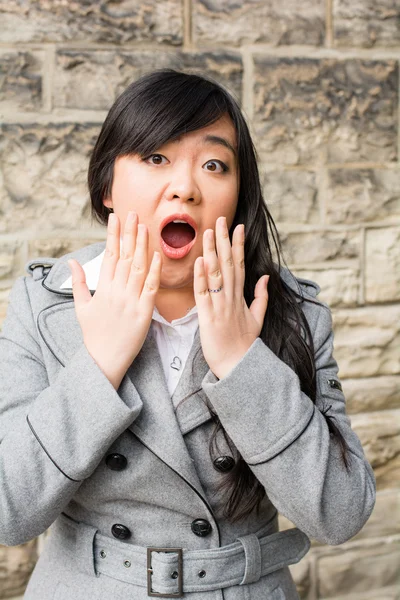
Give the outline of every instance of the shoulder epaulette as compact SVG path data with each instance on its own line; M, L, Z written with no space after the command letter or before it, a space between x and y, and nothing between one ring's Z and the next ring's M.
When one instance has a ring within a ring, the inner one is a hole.
M319 293L321 289L319 285L314 281L308 279L297 277L296 278L300 285L304 288L307 293L313 296L317 296Z
M25 265L25 271L36 280L44 277L52 267L55 263L57 259L49 257L38 257L29 261Z

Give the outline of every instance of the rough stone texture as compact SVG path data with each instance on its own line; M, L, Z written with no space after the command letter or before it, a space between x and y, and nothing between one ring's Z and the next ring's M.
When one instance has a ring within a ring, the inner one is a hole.
M350 46L369 47L378 46L391 47L400 45L400 5L398 0L333 0L333 18L335 46Z
M346 267L340 268L336 266L333 269L326 266L318 270L306 269L308 270L298 269L292 269L296 276L315 281L320 286L321 290L318 296L319 299L327 303L331 308L356 306L358 302L360 282L360 270L357 268Z
M333 307L335 355L351 421L375 470L379 490L374 511L360 533L337 549L312 540L311 552L299 563L290 567L302 600L400 600L400 521L400 381L400 239L399 100L400 0L286 0L97 0L0 0L0 208L0 327L5 316L10 288L28 260L36 256L59 256L105 237L105 228L90 219L90 205L86 181L88 160L106 111L126 86L148 71L164 67L209 75L229 89L244 108L260 161L260 174L265 199L281 236L285 258L295 275L316 281L321 287L319 298ZM0 598L21 599L29 573L45 541L45 533L30 544L13 548L0 548ZM295 526L280 514L280 529Z
M318 223L320 219L317 186L315 173L308 171L273 170L269 169L267 165L261 165L260 172L263 189L264 198L267 206L270 211L275 222L291 222L309 224Z
M378 491L377 496L376 503L372 513L369 519L360 532L352 538L352 541L365 540L370 538L391 536L396 535L400 535L400 490L387 489Z
M3 0L0 4L0 17L2 25L0 31L0 43L31 42L47 42L76 41L88 43L112 43L119 44L141 41L181 45L183 38L183 12L181 0L164 0L160 3L149 0L85 0L84 2L76 0Z
M393 483L399 481L400 477L400 410L387 410L368 414L351 415L351 421L352 425L360 439L368 459L374 469L376 479L377 489L393 488ZM388 583L381 585L390 585Z
M242 60L238 53L220 51L216 52L192 53L153 51L93 51L59 50L56 56L53 99L55 108L60 107L83 109L109 109L116 98L129 84L147 72L162 68L171 68L188 72L204 74L216 80L229 89L240 102L242 89Z
M2 288L2 280L9 278L15 278L20 270L24 265L24 258L22 254L22 242L13 241L7 242L2 240L0 243L0 288Z
M394 375L392 376L387 376L364 378L342 380L342 386L346 399L347 411L350 413L357 413L382 410L396 408L400 408L400 375Z
M9 598L23 593L38 557L36 548L37 544L35 539L31 541L16 547L5 547L0 545L0 598L4 599Z
M233 45L261 42L276 45L299 44L322 45L324 41L325 29L325 0L306 0L300 3L296 0L287 0L283 3L279 0L226 0L193 0L194 39L197 44L209 43L214 44L217 39L219 43Z
M355 223L385 220L387 222L398 222L400 218L400 170L368 169L331 169L329 173L329 192L326 197L326 223Z
M65 229L67 223L74 231L88 227L88 222L82 222L82 217L89 217L89 200L86 181L88 158L100 129L100 125L82 124L59 124L46 127L31 125L4 125L0 130L0 211L2 215L0 222L0 232L39 231L44 228L47 232L55 228Z
M42 106L42 82L43 62L44 56L42 52L17 51L0 51L0 111L7 109L26 111L40 110Z
M319 589L319 598L331 598L343 595L349 598L351 593L365 593L372 589L398 584L398 567L400 563L400 550L399 539L390 542L376 543L347 550L339 549L331 549L328 555L320 557L317 562ZM375 596L376 600L380 600L382 596Z
M369 306L351 309L340 309L333 312L336 358L340 367L339 376L345 378L354 378L381 375L393 375L400 374L400 346L399 342L400 328L400 304L374 307Z
M400 300L400 226L396 227L389 227L367 230L366 235L366 260L365 287L366 301L372 303Z
M280 237L282 242L283 252L287 262L293 265L307 264L312 265L316 263L325 263L325 268L339 267L346 263L346 266L357 267L360 251L360 245L361 239L359 231L324 231L302 232L288 232L280 229Z
M310 561L305 558L298 563L289 566L289 569L293 577L296 584L297 589L302 600L306 600L308 598L310 591L312 582L312 578L310 570Z
M397 157L398 66L394 60L382 61L350 60L287 58L276 58L272 56L255 55L254 78L254 127L259 150L267 154L270 162L288 164L335 162L344 163L351 161L395 161Z

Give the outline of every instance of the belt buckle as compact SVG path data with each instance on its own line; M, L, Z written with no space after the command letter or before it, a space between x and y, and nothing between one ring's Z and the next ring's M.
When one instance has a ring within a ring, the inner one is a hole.
M151 547L147 547L147 593L149 597L179 598L183 596L183 576L182 569L183 565L182 556L182 548L169 548ZM151 576L153 571L151 565L151 554L153 551L162 552L176 552L178 555L178 593L173 593L165 594L152 591L151 586Z

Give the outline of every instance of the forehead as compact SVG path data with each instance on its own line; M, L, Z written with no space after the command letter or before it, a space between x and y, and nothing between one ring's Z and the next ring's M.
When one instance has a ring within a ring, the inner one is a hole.
M200 129L183 134L166 143L175 144L185 141L200 144L210 145L212 144L227 148L237 159L237 139L235 127L229 117L223 117L217 121Z
M180 141L186 138L202 138L208 135L220 135L227 138L231 143L232 145L236 146L236 131L233 123L229 116L223 116L215 122L204 127L196 130L185 133L176 138L173 140Z

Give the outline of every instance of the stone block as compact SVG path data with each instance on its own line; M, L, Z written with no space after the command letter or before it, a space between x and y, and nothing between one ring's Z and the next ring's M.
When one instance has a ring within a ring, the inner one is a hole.
M400 535L400 489L389 489L377 492L375 506L367 522L358 534L352 538L352 541L357 541L363 539L367 539L379 537L382 538L396 535Z
M364 413L351 416L351 423L361 442L367 458L374 470L376 481L377 489L393 489L400 480L400 410L386 410L373 413ZM392 516L395 523L399 526L400 514L397 510ZM389 583L382 585L391 585Z
M320 269L293 269L296 276L315 281L320 286L321 290L318 295L318 299L324 301L331 307L346 307L357 306L360 283L360 272L359 268L344 267L342 268L337 267L333 268L328 267Z
M333 0L333 11L334 41L336 46L375 47L391 47L400 45L400 5L397 0Z
M357 378L381 375L400 375L400 346L399 342L400 328L400 304L395 305L387 305L382 308L370 306L351 309L340 309L333 311L333 319L335 356L340 368L339 374L340 378Z
M79 238L69 238L65 235L54 238L48 237L46 238L33 240L28 243L28 254L30 258L34 258L38 256L43 256L57 258L81 248L87 245L100 241L106 240L106 229L104 226L99 232L99 239L93 239L85 238L84 235Z
M100 124L78 124L65 123L44 125L29 124L19 125L3 125L0 129L0 208L2 215L0 222L0 234L18 232L22 230L34 232L49 230L70 228L76 232L90 226L89 215L90 202L87 186L87 168L90 154L100 129Z
M296 265L308 265L311 267L318 263L324 263L326 269L339 267L346 263L346 267L357 268L359 260L361 239L360 232L356 230L342 231L317 230L308 232L292 231L281 229L280 236L282 243L283 254L287 262L292 264L294 270Z
M312 578L310 570L310 561L305 558L303 558L300 562L289 566L289 569L294 580L301 600L306 600L309 596L310 590L312 583Z
M238 45L261 42L276 45L304 44L311 45L323 45L325 34L325 4L323 0L306 0L300 3L295 0L288 0L284 3L277 0L226 0L222 2L218 0L193 0L193 33L195 42L199 45L206 43L214 44L217 39L219 44Z
M347 411L350 413L356 413L400 408L400 375L395 375L391 376L387 376L352 379L346 379L342 380L342 385L346 400Z
M343 596L347 598L352 598L351 594L364 593L398 583L398 569L400 562L400 549L399 538L371 544L360 545L356 548L346 550L342 548L331 551L317 560L318 588L318 597L323 599ZM377 600L382 596L373 596Z
M273 164L338 163L375 161L381 163L397 160L398 79L398 63L394 60L383 60L286 58L255 54L254 59L254 129L256 146Z
M6 288L8 284L2 283L12 280L17 276L20 269L23 268L23 247L22 242L1 240L0 245L0 289Z
M183 3L179 0L164 0L158 3L151 0L121 0L117 2L113 0L85 0L85 2L60 0L25 0L21 2L7 0L0 4L0 17L2 24L0 31L0 43L74 42L126 44L133 42L147 42L164 43L175 46L183 43Z
M223 51L196 53L184 53L179 51L170 53L159 50L141 50L129 51L110 50L84 51L63 49L57 51L54 78L53 103L55 107L81 109L108 110L116 98L131 83L146 73L163 68L171 68L196 74L205 74L219 82L231 92L240 103L242 90L242 59L238 53Z
M0 78L1 82L0 93L0 111L8 110L17 111L26 111L39 110L42 108L43 96L43 64L44 56L42 52L37 52L10 50L2 50L0 53Z
M365 279L365 293L366 301L371 303L378 302L384 302L400 300L400 226L371 229L366 231L366 256Z
M400 218L400 170L370 169L333 169L329 172L329 190L326 196L326 222L331 224L370 222L384 220L388 222L398 222Z
M23 593L38 558L36 548L36 540L32 540L24 544L17 546L8 547L0 546L0 598L12 598Z
M260 166L260 176L263 189L264 198L267 206L271 213L273 218L276 223L280 222L314 224L320 221L319 209L318 193L315 173L311 171L304 171L277 169L273 170L265 164Z

